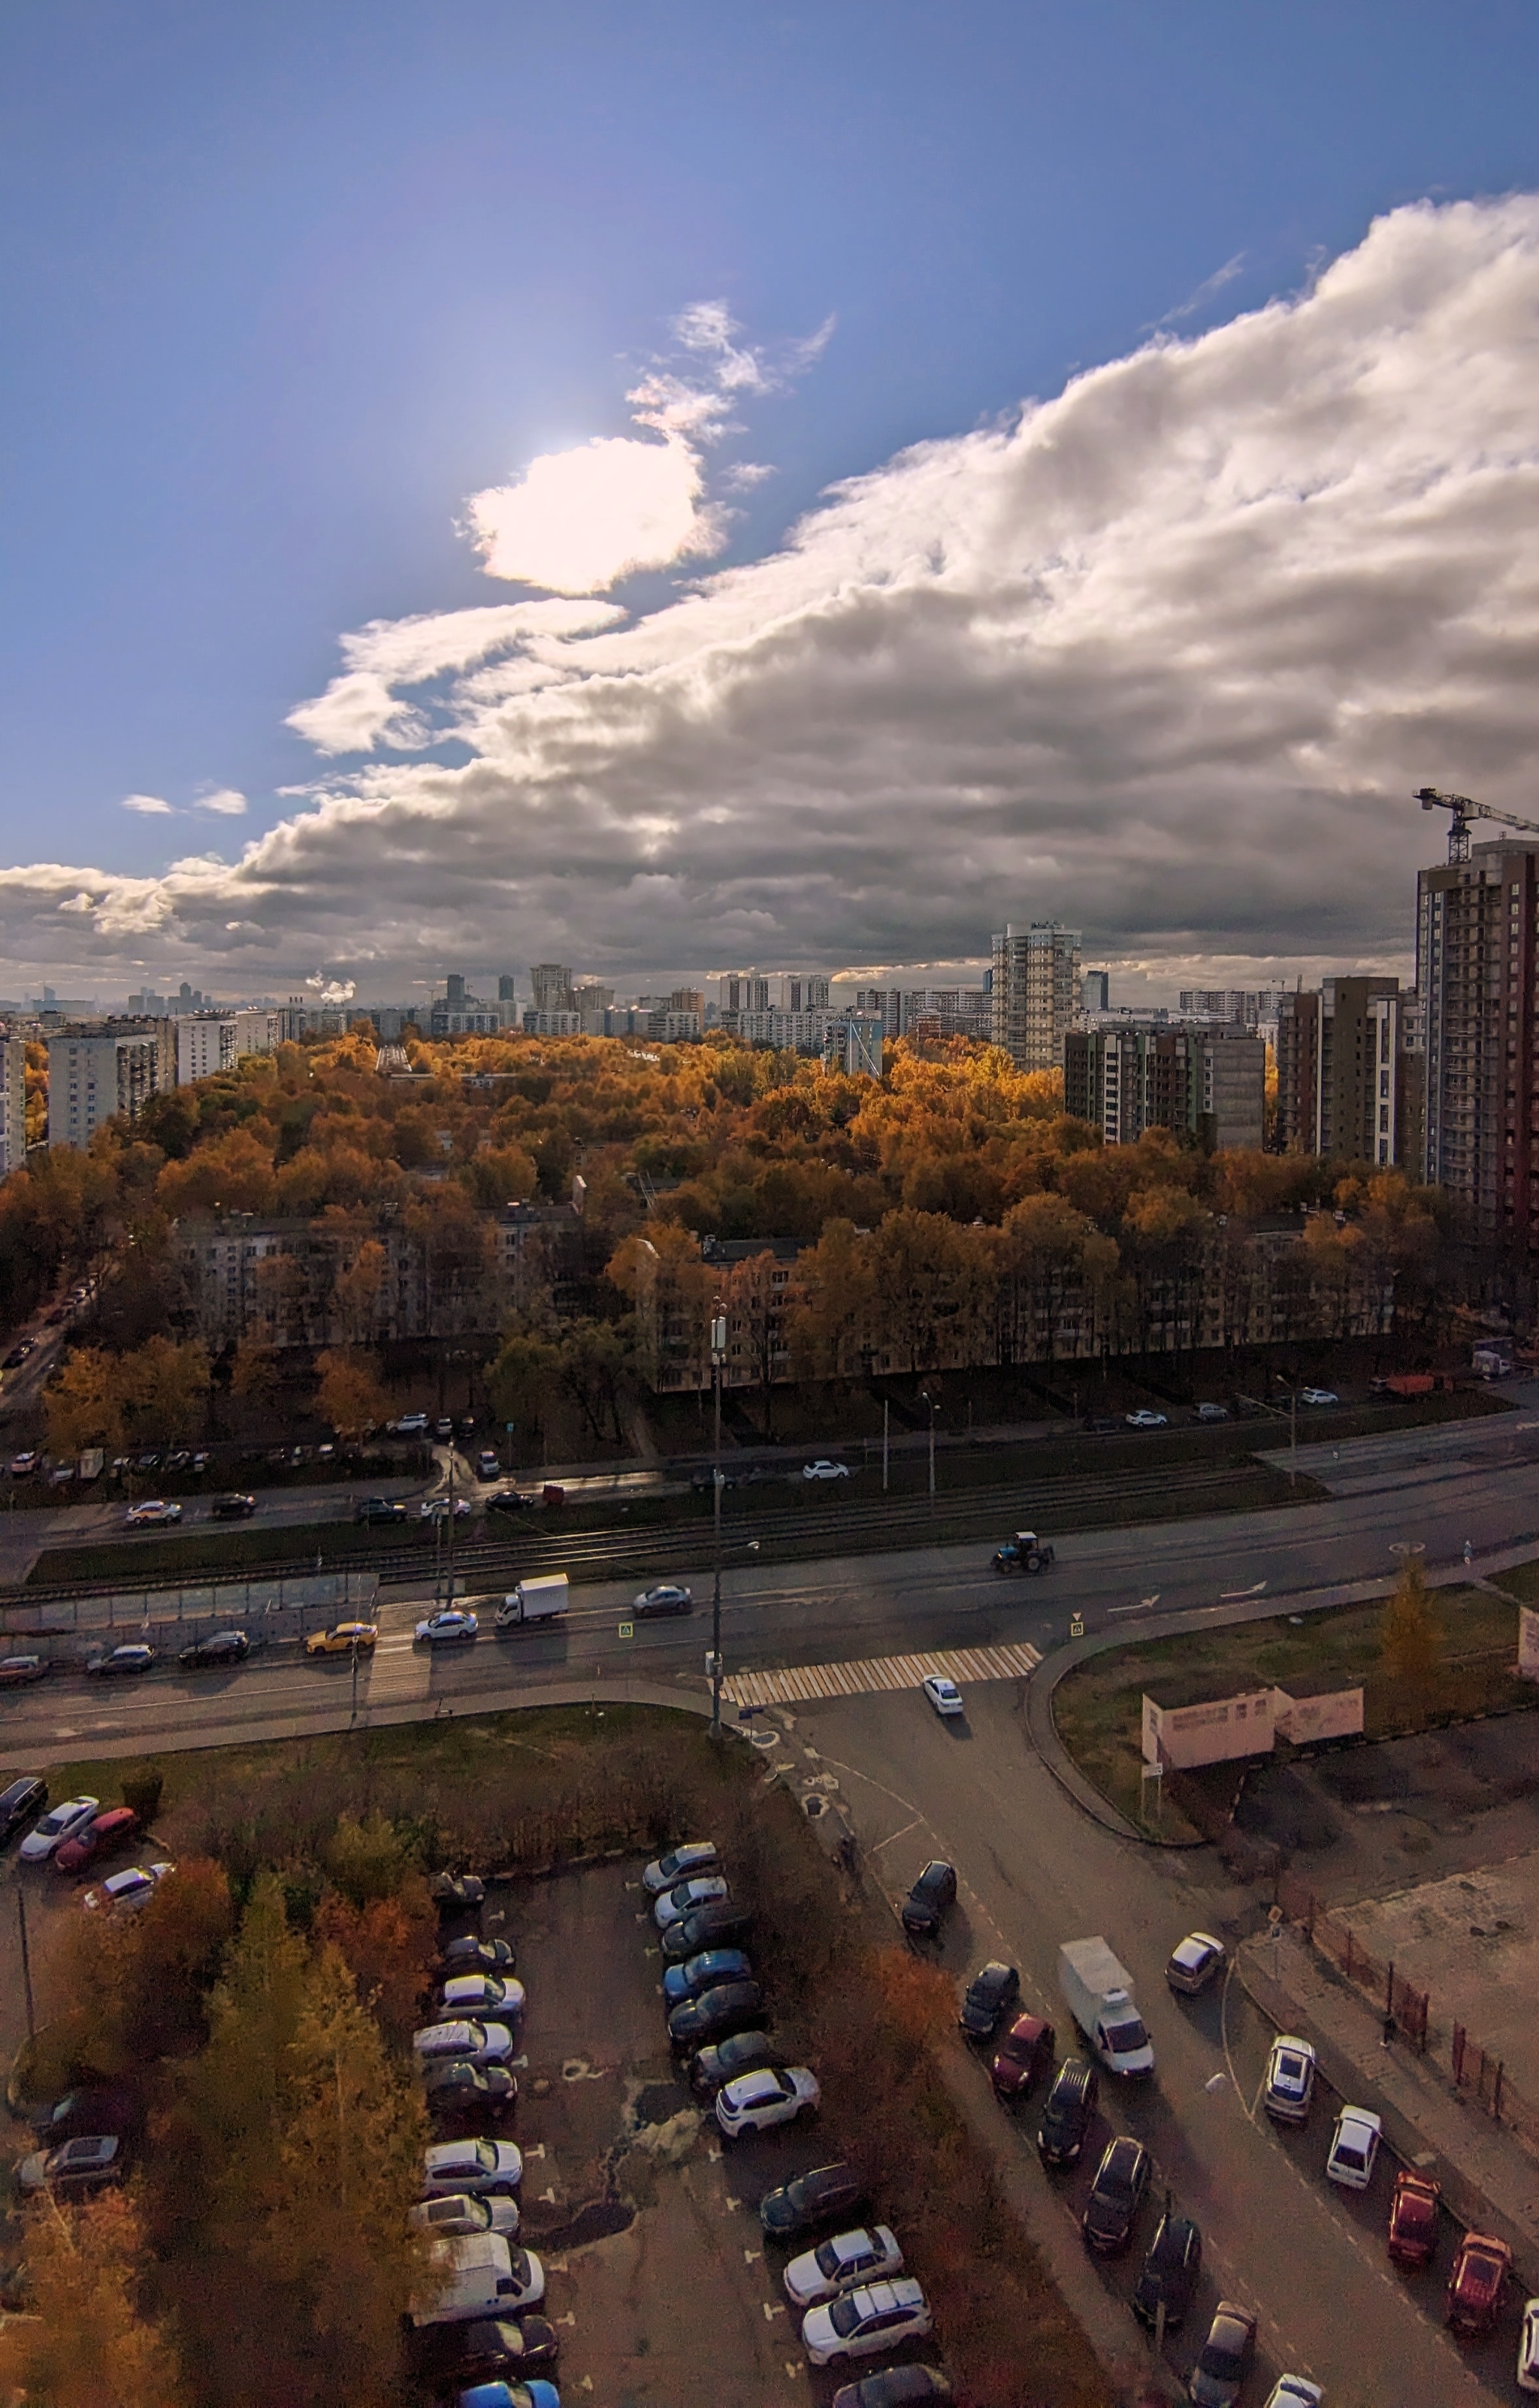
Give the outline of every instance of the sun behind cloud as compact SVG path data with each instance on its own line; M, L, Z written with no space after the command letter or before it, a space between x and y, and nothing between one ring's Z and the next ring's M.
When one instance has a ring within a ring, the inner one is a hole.
M572 595L597 593L640 570L661 568L684 558L710 556L724 539L719 514L703 501L704 484L699 457L683 440L617 437L593 440L568 452L539 455L516 483L484 490L468 504L469 527L488 575Z

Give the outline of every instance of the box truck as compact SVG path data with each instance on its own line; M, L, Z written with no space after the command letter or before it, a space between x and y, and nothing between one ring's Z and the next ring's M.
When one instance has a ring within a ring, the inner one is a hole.
M568 1606L568 1581L565 1572L523 1580L504 1598L496 1614L496 1626L499 1630L544 1621L565 1614Z
M1058 1983L1074 2020L1100 2062L1113 2073L1129 2076L1150 2073L1154 2067L1154 2051L1133 1997L1131 1978L1102 1938L1095 1937L1060 1944Z

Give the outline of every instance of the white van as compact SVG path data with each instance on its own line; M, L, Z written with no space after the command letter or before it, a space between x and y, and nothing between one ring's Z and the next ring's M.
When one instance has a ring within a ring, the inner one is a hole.
M539 2258L495 2231L440 2239L432 2246L432 2261L438 2280L433 2294L413 2297L410 2305L411 2322L417 2327L513 2315L539 2303L544 2295L544 2271Z

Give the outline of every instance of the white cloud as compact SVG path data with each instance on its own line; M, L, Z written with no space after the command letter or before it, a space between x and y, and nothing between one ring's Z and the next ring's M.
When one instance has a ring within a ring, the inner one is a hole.
M232 817L244 815L247 810L246 796L237 790L225 787L213 789L201 793L195 799L194 807L197 810L220 816Z
M226 865L184 860L151 881L54 865L0 869L0 944L18 965L54 959L62 909L81 914L98 962L175 945L190 970L233 950L279 977L318 960L369 961L371 1000L445 960L566 959L623 973L742 959L903 963L976 958L1003 920L1056 916L1084 928L1086 956L1151 981L1260 984L1261 967L1404 959L1417 866L1443 850L1410 790L1431 782L1539 818L1539 200L1398 209L1296 296L1185 341L1163 336L998 426L923 445L831 492L770 556L719 573L644 616L573 602L430 617L371 626L347 639L338 684L294 717L327 751L383 744ZM382 732L403 712L469 749L461 767L396 755ZM348 700L353 680L372 680L367 710Z
M157 796L136 793L123 797L121 808L128 811L144 815L172 815L172 806L165 800Z

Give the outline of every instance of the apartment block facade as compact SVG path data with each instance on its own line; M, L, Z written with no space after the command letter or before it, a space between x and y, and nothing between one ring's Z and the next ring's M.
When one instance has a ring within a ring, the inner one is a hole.
M1161 1126L1197 1138L1210 1151L1261 1146L1264 1129L1265 1047L1241 1026L1184 1027L1157 1022L1129 1020L1069 1031L1065 1043L1065 1109L1100 1130L1105 1144L1134 1143L1146 1128Z
M991 1028L993 1042L1006 1050L1018 1068L1042 1071L1064 1066L1066 1039L1077 1017L1081 995L1081 935L1056 923L1033 924L1025 929L1012 924L992 938L991 991Z
M25 1121L25 1041L19 1038L0 1039L0 1178L23 1165L26 1150Z
M1473 846L1469 859L1421 871L1418 882L1417 982L1423 1025L1425 1096L1421 1174L1464 1207L1473 1231L1487 1242L1530 1254L1539 1253L1539 1068L1535 1049L1536 1009L1539 1005L1539 845L1508 839Z
M151 1096L177 1084L177 1023L169 1019L148 1022L104 1023L52 1032L49 1038L49 1144L85 1148L96 1128L119 1113L132 1122Z
M1276 1038L1278 1150L1369 1162L1380 1168L1410 1161L1419 1125L1420 1064L1411 1048L1409 1003L1395 977L1343 976L1325 979L1317 991L1285 993L1279 997Z

